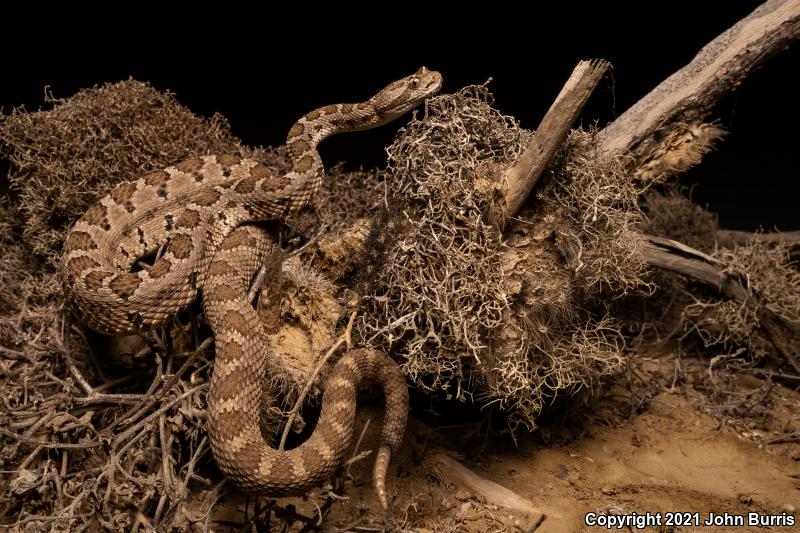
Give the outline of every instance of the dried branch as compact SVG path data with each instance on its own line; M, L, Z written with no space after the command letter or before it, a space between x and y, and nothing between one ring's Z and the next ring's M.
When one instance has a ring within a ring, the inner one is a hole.
M116 446L127 440L150 422L157 418L162 414L172 409L196 392L206 389L210 385L207 383L203 383L192 388L184 392L149 415L130 428L113 438L112 445Z
M534 507L529 500L509 489L479 475L454 459L443 450L437 450L427 453L424 460L424 468L441 481L457 485L471 492L476 496L492 504L499 505L506 508L526 513L537 519L544 514Z
M55 449L84 449L98 447L103 445L103 442L96 441L81 443L61 443L42 441L36 440L23 435L19 435L0 427L0 434L12 439L32 445L44 448Z
M800 332L796 324L791 324L774 309L758 305L756 301L758 296L757 291L743 278L731 274L725 269L726 265L716 259L676 241L645 235L643 254L649 265L676 273L717 289L725 296L753 309L752 319L774 351L796 371L800 373L800 347L795 340L800 337Z
M279 445L279 451L283 451L285 444L287 438L293 422L308 393L313 385L316 378L328 360L338 349L343 344L347 344L349 350L352 343L351 338L352 330L357 313L353 311L344 332L318 363L312 373L290 412L283 431Z
M789 252L791 260L800 260L800 231L779 232L765 233L756 233L743 231L725 230L718 230L716 233L716 241L719 246L730 248L741 245L745 245L752 242L762 242L770 244L783 244L791 248Z
M649 181L662 179L697 164L713 140L720 135L719 129L704 123L713 106L725 95L736 88L748 76L772 56L787 47L800 36L800 0L769 0L705 46L689 64L672 75L600 132L600 140L608 151L629 156L633 172L640 178Z
M643 251L646 260L649 265L683 275L707 285L714 287L727 296L739 301L745 301L747 297L747 290L740 280L724 272L719 261L710 256L676 241L652 236L645 236Z
M610 65L608 62L602 60L580 61L547 112L533 135L527 148L508 171L505 177L504 209L494 218L501 222L500 226L504 226L506 221L517 213L538 181L557 149L565 139L569 130Z

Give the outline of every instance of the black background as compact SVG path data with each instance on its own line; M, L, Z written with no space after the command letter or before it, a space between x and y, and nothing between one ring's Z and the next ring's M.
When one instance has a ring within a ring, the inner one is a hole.
M0 103L5 112L18 104L34 110L41 105L45 85L58 97L67 97L81 88L131 76L175 93L180 101L202 116L220 112L230 120L234 133L251 145L280 144L294 119L322 104L364 100L388 82L426 65L443 73L446 93L491 77L497 108L520 119L524 127L535 128L578 60L597 56L613 62L614 70L592 97L582 116L583 124L609 122L675 70L688 63L702 46L757 7L758 1L649 3L571 2L519 11L520 4L483 4L481 13L463 3L433 16L425 5L393 2L365 4L361 11L375 11L373 19L352 18L332 5L320 13L314 4L295 4L293 14L270 12L270 5L196 7L174 16L142 3L135 12L37 13L5 18L2 39L3 58ZM724 227L800 229L797 211L800 183L798 154L800 43L776 56L717 106L715 116L729 134L700 165L679 179L692 188L693 199L719 213ZM327 165L344 159L351 166L375 166L384 162L383 147L391 142L394 127L334 137L320 149Z

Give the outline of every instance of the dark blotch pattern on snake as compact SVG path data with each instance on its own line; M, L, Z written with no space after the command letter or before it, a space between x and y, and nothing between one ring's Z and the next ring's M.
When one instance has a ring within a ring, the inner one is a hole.
M304 207L321 186L324 170L316 145L332 134L378 127L404 114L441 88L441 74L422 68L412 75L394 82L363 103L327 105L302 117L290 130L286 143L294 161L292 171L276 177L258 162L230 155L199 157L145 175L133 182L121 183L80 218L67 236L63 249L62 273L67 291L84 321L95 330L110 334L129 334L159 324L190 304L202 288L204 308L215 335L216 356L209 398L208 430L213 454L223 472L246 492L275 496L299 494L327 479L340 464L352 436L356 388L363 379L374 379L384 387L387 412L373 474L379 499L386 506L384 482L388 461L402 438L407 412L407 391L404 379L389 357L363 350L352 351L339 360L325 386L321 417L311 437L296 449L280 452L268 446L260 434L258 417L261 389L270 352L266 337L246 296L248 283L270 245L263 233L246 222L280 219ZM160 251L158 258L149 268L133 271L134 265L142 258Z

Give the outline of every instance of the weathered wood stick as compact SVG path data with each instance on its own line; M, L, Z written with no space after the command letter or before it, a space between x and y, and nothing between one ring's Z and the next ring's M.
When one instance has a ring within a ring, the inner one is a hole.
M723 96L737 87L743 80L772 56L800 37L800 0L769 0L705 46L689 64L673 74L600 132L600 140L606 149L629 157L633 171L641 180L659 180L697 164L710 143L720 134L720 130L704 123L712 108Z
M477 474L453 458L442 450L432 450L425 455L423 466L428 472L445 483L450 483L461 487L489 503L525 513L535 518L543 513L534 507L529 500L507 488L500 485Z
M645 235L644 240L643 254L646 261L649 265L683 275L707 285L717 288L725 295L738 301L745 301L747 297L747 290L738 279L725 273L722 269L719 261L699 251L673 240L653 236Z
M716 241L719 246L731 248L735 245L743 245L752 242L761 242L771 244L781 243L791 247L800 247L800 231L760 233L730 230L718 230L716 233Z
M586 102L609 67L609 63L602 60L580 61L545 115L526 149L507 172L504 179L504 187L505 191L500 216L495 218L501 227L519 211L559 146L563 142Z
M644 235L643 257L650 266L668 270L717 289L728 298L734 299L745 304L750 295L744 281L725 272L721 263L715 259L699 251L673 240ZM796 326L787 323L778 316L764 310L758 318L759 329L763 332L765 338L780 356L779 360L788 362L795 371L800 373L800 345L795 341L800 333Z

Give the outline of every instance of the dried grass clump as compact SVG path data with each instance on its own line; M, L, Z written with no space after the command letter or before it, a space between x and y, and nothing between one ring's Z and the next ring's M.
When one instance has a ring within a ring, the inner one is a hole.
M390 209L396 214L383 230L395 236L385 238L385 263L371 296L362 332L371 343L382 343L404 358L403 370L420 388L448 390L455 398L498 404L512 414L512 420L532 427L546 397L590 383L619 366L621 340L612 322L592 299L599 294L620 295L643 283L644 264L640 251L638 192L626 179L617 161L595 151L592 133L573 132L555 160L549 182L543 187L534 206L528 208L512 226L505 241L488 214L501 189L498 175L515 161L530 140L530 133L491 107L491 96L485 86L470 86L453 95L443 95L429 100L425 117L411 122L390 148L387 176Z
M597 150L594 132L572 131L553 162L548 180L537 195L538 201L529 205L509 231L503 267L507 275L506 286L512 298L511 317L497 337L496 368L485 373L487 382L495 385L500 394L496 400L513 408L520 420L531 426L545 399L560 391L570 391L594 385L600 377L620 368L623 342L614 320L608 316L606 307L617 298L648 287L644 280L644 262L641 254L640 213L637 201L637 191L620 166L619 161Z
M289 167L285 149L269 150L245 148L232 134L226 120L218 115L206 119L193 114L168 92L162 93L143 82L128 80L80 91L68 99L57 99L47 93L45 103L50 109L28 112L20 107L0 117L0 153L12 164L9 172L10 193L4 213L12 222L13 238L6 241L2 262L6 263L3 276L17 276L5 287L16 295L9 299L15 302L0 311L0 329L17 331L3 340L20 346L45 331L60 305L60 282L54 273L66 231L87 208L120 181L129 180L151 169L164 167L187 158L212 153L236 153L257 159L278 172Z
M644 225L644 232L653 235L672 239L707 253L713 251L715 244L715 235L719 227L718 216L691 201L686 195L676 188L669 188L663 191L652 190L647 192L643 200L643 207L647 215L647 219Z
M196 116L177 102L172 94L158 92L146 83L128 80L80 91L69 99L58 99L48 94L45 102L51 109L29 112L20 107L0 119L0 151L12 164L9 180L24 219L23 239L36 255L52 258L59 251L65 229L98 198L100 192L123 180L128 180L149 169L160 168L193 156L215 153L238 152L238 141L231 133L226 120L218 115L206 119Z
M323 185L309 203L309 207L288 218L287 223L297 235L313 236L322 231L327 235L351 230L360 219L373 218L383 209L384 193L384 185L377 170L368 170L346 171L341 164L326 170Z
M705 347L720 346L727 348L739 346L753 350L756 356L760 355L755 333L766 317L774 316L795 327L800 326L800 273L790 261L788 248L784 245L772 245L754 241L746 245L731 250L722 249L712 254L726 265L726 273L747 281L748 298L744 302L708 297L693 297L694 301L685 308L683 313L686 330L698 335Z
M489 197L475 190L475 178L492 163L507 164L513 161L525 146L529 133L521 129L514 119L502 115L490 107L490 96L485 86L471 86L454 95L439 96L428 101L426 117L422 120L412 120L389 149L388 184L391 208L401 210L405 232L388 253L381 282L386 292L371 297L372 308L368 316L367 333L377 341L376 334L405 358L404 370L411 379L424 387L443 388L458 386L457 397L465 392L460 385L465 357L480 361L488 352L487 333L502 327L509 307L501 264L502 241L499 231L486 217Z
M625 171L619 158L599 149L595 131L573 130L553 160L551 179L538 195L542 205L539 215L552 214L557 247L573 274L573 283L582 290L595 295L603 291L608 295L620 296L643 285L646 266L642 252L641 222L643 218L638 199L643 191L635 185Z
M277 171L288 168L286 151L242 148L223 118L202 119L180 105L171 94L159 93L146 84L130 80L80 92L70 99L48 99L51 110L27 113L20 108L0 118L0 148L10 162L11 194L0 202L0 386L3 408L0 412L0 527L21 531L102 529L107 530L185 530L208 527L223 486L215 470L206 464L209 453L205 428L205 398L211 366L212 337L196 308L190 309L168 324L139 336L117 339L138 349L139 367L124 367L115 357L107 339L100 339L69 319L55 266L66 230L83 211L115 183L192 156L210 153L237 153L258 159ZM325 290L321 282L300 273L288 279L286 293Z
M49 327L61 304L61 287L50 267L34 257L30 250L21 237L22 230L20 210L11 204L8 198L0 198L0 349L23 347L32 343L47 343Z

